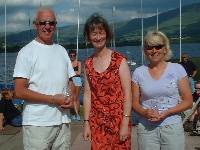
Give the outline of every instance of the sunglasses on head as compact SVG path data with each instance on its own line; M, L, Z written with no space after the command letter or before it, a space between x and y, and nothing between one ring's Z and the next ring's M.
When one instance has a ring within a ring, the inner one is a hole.
M41 26L46 26L46 24L49 24L51 26L55 26L57 23L57 21L40 21L37 23Z
M157 50L161 49L164 45L159 44L154 46L150 45L147 45L146 44L145 49L150 50L152 50L154 48Z

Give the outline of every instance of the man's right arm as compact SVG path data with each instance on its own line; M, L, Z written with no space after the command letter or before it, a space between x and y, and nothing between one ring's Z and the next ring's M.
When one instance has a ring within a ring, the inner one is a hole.
M58 106L66 104L67 98L65 97L61 94L57 94L54 96L52 95L48 95L36 92L27 88L29 80L25 78L15 78L15 96L16 98L25 100L29 102L40 103L45 103L54 104Z

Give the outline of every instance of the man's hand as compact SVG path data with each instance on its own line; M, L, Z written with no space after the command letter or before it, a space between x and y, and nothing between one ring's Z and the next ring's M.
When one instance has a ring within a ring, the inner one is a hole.
M72 101L73 103L73 95L68 97L66 97L61 94L58 94L54 96L55 98L54 97L55 101L55 106L56 104L59 108L64 109L68 109L72 107L73 105Z

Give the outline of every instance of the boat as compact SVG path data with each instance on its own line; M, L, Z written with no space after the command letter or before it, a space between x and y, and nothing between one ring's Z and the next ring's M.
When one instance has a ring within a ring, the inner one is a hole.
M129 60L126 62L131 66L135 66L137 63L133 61Z

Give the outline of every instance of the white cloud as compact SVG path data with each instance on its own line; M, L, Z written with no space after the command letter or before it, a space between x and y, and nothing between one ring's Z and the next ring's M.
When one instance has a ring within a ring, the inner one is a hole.
M59 26L61 25L59 24L65 24L63 25L72 24L76 24L77 23L78 11L74 9L68 9L70 10L65 10L60 13L62 14L57 14L58 27Z
M16 21L27 21L29 17L24 13L20 12L10 17L9 20Z
M16 7L17 7L21 6L25 8L30 7L30 6L34 8L35 7L39 7L40 5L45 6L52 6L61 5L59 4L64 2L64 0L6 0L6 2L7 6ZM0 0L0 7L4 6L5 4L5 0Z
M76 24L77 22L77 16L70 16L62 14L60 14L57 16L58 24L59 26L59 23L62 23L66 22L66 26L68 24Z
M19 31L23 31L25 27L24 26L23 24L17 23L9 23L8 25L7 23L6 30L9 32L14 32ZM5 29L5 25L4 24L1 28L1 29ZM5 30L1 31L2 32Z

